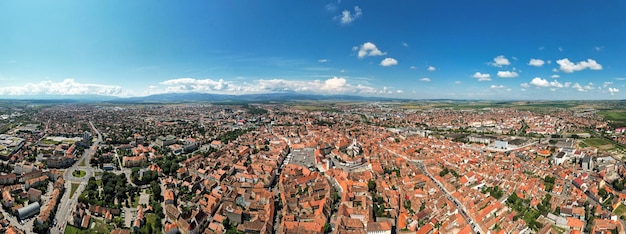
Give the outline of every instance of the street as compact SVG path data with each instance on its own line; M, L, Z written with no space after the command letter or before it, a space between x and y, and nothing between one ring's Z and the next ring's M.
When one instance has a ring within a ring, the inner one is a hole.
M97 134L97 138L91 146L84 151L83 155L72 167L65 169L64 175L65 183L65 192L60 201L54 220L56 224L50 229L50 233L56 234L57 233L64 233L66 224L72 220L72 213L77 203L78 198L85 188L88 182L90 177L94 175L94 173L97 169L92 168L89 162L91 157L95 152L100 142L102 142L102 135L95 127L91 121L88 121L92 129ZM71 173L75 170L81 170L86 172L85 176L81 178L74 177ZM72 183L80 184L78 188L75 192L72 197L69 197ZM84 167L79 165L84 161Z
M452 201L460 212L462 216L468 224L470 224L472 228L472 232L480 234L482 231L481 227L477 225L474 221L471 216L468 215L467 210L462 203L452 196L450 192L448 192L442 184L431 175L425 167L421 160L416 160L410 159L403 155L397 153L388 149L381 144L379 146L384 149L393 154L406 160L416 166L435 183L442 192L445 193L448 200Z

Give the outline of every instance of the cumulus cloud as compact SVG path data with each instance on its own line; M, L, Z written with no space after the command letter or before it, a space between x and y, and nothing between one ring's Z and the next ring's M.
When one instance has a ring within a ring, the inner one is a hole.
M544 65L545 63L546 62L540 59L533 59L535 58L531 59L530 60L528 64L529 65L537 67L540 67Z
M436 68L433 66L428 66L427 70L430 71L436 71Z
M505 87L502 85L491 85L490 88L495 89L502 89Z
M608 82L604 82L602 86L605 88L614 83L610 81L606 81Z
M551 74L551 78L556 78L554 79L559 78L561 77L557 74L553 74L552 76Z
M389 66L393 66L398 64L398 61L396 59L392 58L387 58L383 59L380 63L380 65L385 67Z
M422 78L419 80L425 82L429 82L432 80L430 78L424 77L426 78Z
M275 79L264 79L256 80L250 83L246 82L242 84L222 80L182 78L163 81L159 84L166 86L161 92L173 92L177 93L194 92L208 93L229 94L248 94L261 93L284 92L319 92L327 94L338 94L345 93L362 94L377 93L376 89L370 86L349 84L345 78L337 77L333 77L326 80L297 80Z
M352 12L348 10L344 10L341 15L335 17L335 19L339 19L339 22L343 25L348 25L350 24L362 16L362 11L360 7L359 6L355 6L354 9L354 11Z
M592 59L588 59L585 61L581 61L577 63L575 63L571 62L568 58L564 58L564 59L557 60L556 63L560 65L559 69L564 72L569 73L586 69L595 70L602 70L602 65L598 63L594 60Z
M488 63L491 65L496 67L500 67L510 65L510 61L503 55L501 55L496 57L492 60L495 62Z
M512 78L517 77L520 75L517 72L513 71L514 72L508 71L498 71L497 74L498 77L505 78Z
M586 92L595 89L594 84L591 82L584 86L583 86L578 83L576 83L571 86L572 88L577 90L581 92Z
M378 49L376 45L370 42L366 42L362 45L353 47L353 50L358 51L357 55L359 58L363 58L367 56L381 56L386 54L386 52L383 52Z
M562 88L566 86L562 84L555 80L550 82L545 79L543 79L539 77L535 77L532 81L531 79L530 85L532 85L538 87L545 87L558 88Z
M490 81L491 79L491 78L490 74L485 74L478 72L476 72L473 76L473 77L478 79L478 81Z
M619 89L610 87L609 86L608 91L611 95L615 95L614 94L619 92Z
M174 79L161 82L160 84L168 86L170 92L179 92L188 90L194 92L212 92L229 91L233 88L230 82L227 82L222 79L216 80L208 79L204 79L200 80L192 78L181 78L177 79Z
M69 78L59 82L49 81L42 81L38 83L30 83L20 86L14 86L0 87L0 95L9 95L13 96L28 95L94 95L115 96L119 96L123 95L122 88L119 86L96 84L85 84L77 82L73 79Z
M576 84L572 85L572 88L575 89L580 92L586 92L586 90L578 83L574 83Z

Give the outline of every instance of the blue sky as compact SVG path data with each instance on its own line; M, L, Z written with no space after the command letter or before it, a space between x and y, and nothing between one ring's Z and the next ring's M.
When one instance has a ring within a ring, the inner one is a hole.
M358 1L354 0L328 1L241 1L223 0L201 1L89 1L9 1L0 1L0 97L85 94L94 94L126 97L171 92L200 92L234 94L289 92L329 94L345 94L423 99L438 98L471 99L626 99L626 10L626 1L612 0L602 2L561 0L551 1L440 1Z

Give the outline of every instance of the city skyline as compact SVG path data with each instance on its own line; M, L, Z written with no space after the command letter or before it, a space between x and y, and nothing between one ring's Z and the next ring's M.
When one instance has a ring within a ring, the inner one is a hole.
M154 94L193 92L236 95L284 92L323 94L340 94L417 99L432 99L437 98L511 100L624 99L626 40L626 19L620 15L626 7L626 2L611 1L595 5L589 2L553 1L548 3L539 1L510 2L420 1L380 2L336 1L273 1L269 2L191 1L181 4L149 1L65 2L33 2L7 1L0 3L0 39L0 98L64 95L99 95L121 97L134 97Z

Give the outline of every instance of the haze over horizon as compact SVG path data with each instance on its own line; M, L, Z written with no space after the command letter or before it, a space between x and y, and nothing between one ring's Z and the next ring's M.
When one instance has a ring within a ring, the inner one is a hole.
M0 1L0 98L71 95L100 95L120 97L132 97L166 93L256 94L282 92L371 96L418 99L485 99L566 100L625 99L626 69L626 2L615 0L599 3L588 1L446 1L395 1L391 2L343 0L323 1L187 1L183 4L166 1L16 1Z

